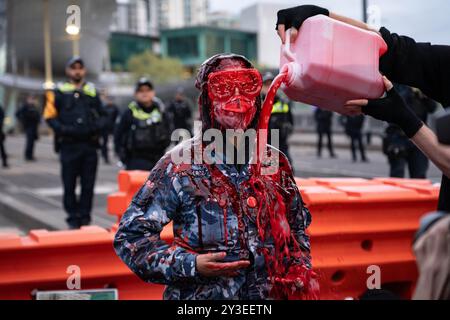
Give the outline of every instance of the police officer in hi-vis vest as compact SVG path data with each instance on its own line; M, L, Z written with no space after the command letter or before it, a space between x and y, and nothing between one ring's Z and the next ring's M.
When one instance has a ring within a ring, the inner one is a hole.
M280 130L279 131L279 148L288 158L292 162L289 152L288 139L293 131L294 121L289 102L286 101L277 95L275 95L273 107L269 123L269 130L276 129ZM261 91L263 100L264 99L272 82L274 78L274 74L268 72L263 75L263 86ZM271 144L271 135L269 131L268 138L268 143Z
M66 65L67 82L57 85L56 90L46 92L46 103L44 111L44 116L49 126L53 129L55 136L55 149L60 155L62 179L64 187L63 205L68 215L67 221L70 228L75 229L91 223L91 213L98 160L97 155L97 150L99 146L99 138L105 124L105 116L98 93L93 84L85 81L86 71L83 60L79 57L72 57ZM76 191L77 178L81 181L81 194L77 198Z
M122 113L114 134L114 141L116 153L127 170L145 170L150 171L158 161L164 154L171 141L171 125L163 104L155 95L154 87L150 80L142 78L136 83L135 94L135 100L130 103L127 110Z

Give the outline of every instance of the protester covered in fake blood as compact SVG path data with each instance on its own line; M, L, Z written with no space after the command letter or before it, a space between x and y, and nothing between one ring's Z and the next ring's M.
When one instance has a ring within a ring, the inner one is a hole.
M291 168L286 156L270 146L268 153L279 155L279 168L274 174L259 175L251 161L253 154L249 154L242 165L237 165L234 158L216 148L210 153L224 162L199 162L180 163L173 161L182 150L195 154L197 146L206 147L197 135L191 140L183 142L163 157L152 171L148 180L136 195L122 219L114 241L115 250L121 259L144 281L167 284L163 299L278 299L293 298L306 299L317 298L318 285L315 274L311 270L310 243L305 231L311 221L310 213L303 203L293 177ZM257 128L261 106L260 93L262 82L260 75L246 58L231 54L213 56L202 65L198 73L196 85L200 91L199 106L202 117L203 132L213 127L223 132L227 129ZM173 220L174 241L171 245L160 238L161 230ZM234 142L235 149L246 148L238 137ZM262 167L271 165L264 162Z

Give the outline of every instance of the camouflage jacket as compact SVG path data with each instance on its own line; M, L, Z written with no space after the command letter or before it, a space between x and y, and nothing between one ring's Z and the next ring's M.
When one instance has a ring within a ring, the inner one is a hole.
M242 195L247 193L245 183L250 177L250 165L244 165L239 173L234 165L220 164L212 165L228 180L238 196L238 200L234 204L227 202L229 190L223 189L221 183L214 183L211 173L211 168L204 164L196 165L174 165L169 152L158 163L152 171L147 181L137 193L121 220L114 242L116 253L142 280L166 285L163 299L267 299L270 286L267 277L264 258L259 249L270 244L261 242L254 217L257 208L246 208L246 214L242 216L242 224L239 223L238 212L240 208L246 206L246 199ZM279 187L294 193L289 204L289 223L292 234L305 254L301 261L293 261L311 268L309 251L310 247L309 238L305 231L311 222L310 213L304 205L292 175L290 166L285 156L280 153L280 161L286 164L286 178ZM199 274L196 269L196 255L201 253L226 251L230 260L246 258L251 261L250 267L240 271L237 277L218 277L208 278ZM174 242L170 244L160 239L161 230L171 221L173 221ZM220 199L211 198L209 190L213 188L219 188ZM240 245L239 234L243 232L244 246Z

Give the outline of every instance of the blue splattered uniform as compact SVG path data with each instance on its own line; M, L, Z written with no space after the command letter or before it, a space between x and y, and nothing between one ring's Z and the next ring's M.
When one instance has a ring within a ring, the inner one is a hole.
M273 247L270 239L262 242L258 232L256 218L257 207L251 209L246 201L251 191L247 183L251 175L251 165L243 165L240 171L233 165L224 164L208 165L204 164L174 165L169 151L158 163L152 171L148 179L135 196L122 219L115 237L114 246L119 257L144 281L166 285L163 299L269 299L270 283L268 279L264 257L261 250ZM289 195L287 220L293 237L303 253L300 258L286 263L291 264L301 264L311 269L309 237L304 233L311 221L310 213L304 205L292 175L291 167L285 156L280 152L280 172L278 180L270 183ZM251 265L246 269L241 269L236 277L204 277L196 271L196 255L202 253L227 251L227 261L250 259ZM173 221L174 242L170 244L160 239L161 230L171 221Z

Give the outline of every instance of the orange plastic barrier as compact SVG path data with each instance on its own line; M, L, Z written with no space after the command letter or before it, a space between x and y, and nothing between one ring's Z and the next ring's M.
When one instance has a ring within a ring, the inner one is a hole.
M337 181L327 187L315 186L301 188L303 197L313 215L313 222L309 229L312 246L313 265L322 277L321 290L329 298L359 297L367 288L366 283L369 276L367 267L374 265L380 268L380 276L383 287L390 289L406 298L410 297L417 277L417 271L414 257L411 250L411 240L418 227L420 217L425 213L435 210L438 196L438 188L428 184L401 184L393 185L392 181L385 181L387 184L373 183L354 185Z
M114 215L118 216L118 222L126 210L134 195L148 178L149 174L147 171L120 171L118 175L118 181L119 191L108 195L107 205L107 209L108 213Z
M358 297L367 289L366 282L370 274L367 268L372 265L380 267L383 286L392 290L405 297L410 297L417 277L417 271L414 257L411 250L411 240L422 215L435 209L440 188L434 186L427 180L380 178L371 180L360 178L313 178L307 179L295 178L304 199L313 215L313 222L309 230L312 246L313 263L321 278L321 297L325 299L342 299L346 297ZM125 208L135 191L145 182L146 175L137 172L121 173L128 174L132 183L119 185L121 192L125 192L120 201L127 204L120 206ZM117 207L109 212L120 216L123 211Z
M80 230L49 232L45 230L36 230L23 237L13 234L0 235L0 299L32 299L34 290L67 290L67 280L71 274L66 273L69 266L78 266L80 271L81 289L118 288L120 299L161 299L164 286L148 285L143 282L128 269L115 254L112 245L114 233L96 226L84 227Z
M439 189L428 181L388 179L319 179L296 179L304 199L313 214L313 222L309 230L312 246L313 265L320 277L322 299L343 299L349 297L358 298L367 288L366 282L370 275L368 267L374 265L379 267L382 286L392 290L406 298L410 297L417 277L417 270L411 250L411 239L418 226L419 219L423 214L435 210ZM117 224L110 231L97 227L86 227L81 230L50 232L41 230L33 231L25 238L12 234L0 236L0 299L31 299L33 290L65 290L68 276L66 272L68 265L80 266L82 289L113 287L119 289L119 299L161 299L164 286L145 283L136 277L117 257L112 247L112 241ZM119 174L119 192L108 197L108 210L120 218L132 197L148 177L148 172L123 172ZM173 240L172 228L169 224L160 236L169 243Z

